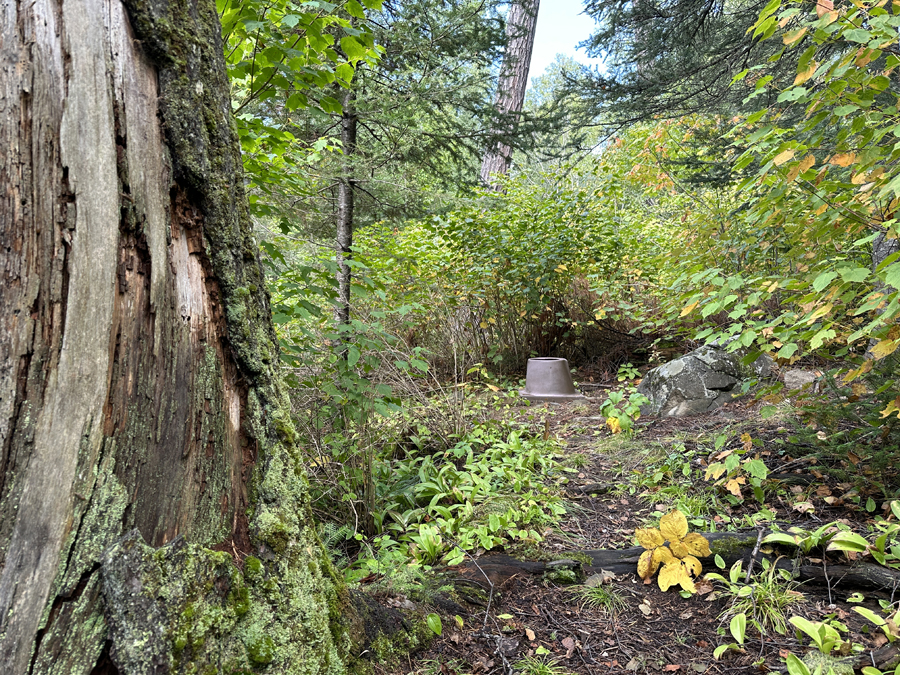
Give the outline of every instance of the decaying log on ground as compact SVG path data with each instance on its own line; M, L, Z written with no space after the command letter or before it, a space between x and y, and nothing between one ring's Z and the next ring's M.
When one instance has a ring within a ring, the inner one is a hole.
M793 571L798 581L846 589L880 589L890 592L900 588L900 572L872 563L863 561L850 564L812 563L794 559L788 556L776 556L759 553L756 558L757 565L764 557L775 563L778 568ZM469 561L460 568L461 579L476 584L486 591L501 589L517 576L529 574L544 574L554 562L521 561L505 554L486 555L474 561ZM623 549L591 550L559 554L559 559L569 559L578 564L587 576L602 570L616 575L635 574L639 557L644 550L641 546ZM720 554L728 568L739 560L743 561L743 569L746 570L760 534L755 529L736 532L702 533L710 542L713 555ZM714 570L713 557L701 558L706 571Z

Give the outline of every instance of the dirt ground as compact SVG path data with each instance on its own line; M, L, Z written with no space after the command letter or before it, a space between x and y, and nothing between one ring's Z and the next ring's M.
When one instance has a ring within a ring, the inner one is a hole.
M561 440L573 471L565 490L570 510L558 527L548 531L540 550L543 561L569 557L573 551L635 547L634 528L656 524L660 515L680 504L695 505L699 513L687 513L693 531L745 529L774 520L784 527L794 524L808 531L838 519L861 532L883 510L885 487L898 484L894 466L869 467L864 457L849 456L824 466L813 457L814 445L797 439L791 411L762 420L759 402L734 402L712 413L688 418L638 422L638 433L631 439L610 436L594 406L553 406L549 431ZM734 641L722 616L734 599L720 584L698 583L701 593L685 599L674 589L662 593L655 581L644 585L634 572L618 575L603 587L619 598L619 608L591 607L580 594L583 584L559 585L543 574L520 572L499 580L489 592L490 607L469 604L462 616L443 611L443 630L426 651L409 658L396 672L487 675L518 673L544 675L645 672L714 673L786 671L784 659L790 651L801 657L809 651L810 639L798 640L791 625L783 635L769 629L763 635L748 625L745 645L714 659L714 648ZM709 504L710 485L677 489L680 455L701 468L715 458L714 439L723 432L731 439L720 451L739 444L742 433L758 441L753 449L780 480L766 482L767 521L754 521L762 506L745 487L743 502L729 501L723 489ZM783 616L802 616L813 621L836 620L848 628L843 638L866 649L849 660L864 663L869 652L885 647L886 637L852 609L861 604L879 613L879 600L894 602L890 591L854 588L832 578L829 584L797 584ZM580 581L601 571L583 564ZM703 572L719 572L708 558ZM835 553L824 562L839 562L845 554ZM507 553L526 559L522 551ZM814 557L806 563L823 563Z

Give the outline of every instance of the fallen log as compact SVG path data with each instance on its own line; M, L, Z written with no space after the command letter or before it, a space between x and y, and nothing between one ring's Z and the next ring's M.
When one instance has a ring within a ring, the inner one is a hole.
M801 559L757 552L754 565L766 558L778 568L791 571L798 581L815 584L828 585L832 588L875 589L891 592L900 589L900 572L865 560L852 563L822 563L812 564ZM460 567L459 573L465 583L476 584L485 591L500 589L517 575L542 574L552 567L560 567L561 560L545 562L520 560L505 554L489 554L476 559L470 560ZM644 550L641 546L621 549L589 550L561 553L559 559L568 559L571 567L580 567L586 577L604 570L615 575L636 574L638 559ZM727 569L739 560L743 562L743 570L747 569L760 537L758 529L734 532L702 533L710 543L712 555L701 559L707 572L715 569L713 562L716 553L722 557Z

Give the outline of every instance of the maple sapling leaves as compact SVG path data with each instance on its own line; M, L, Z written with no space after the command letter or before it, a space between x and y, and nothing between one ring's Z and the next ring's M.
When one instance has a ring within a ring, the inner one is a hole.
M684 590L692 593L696 591L692 578L698 576L702 570L702 565L698 558L710 555L709 543L701 534L688 532L688 524L685 515L678 510L674 510L661 518L659 528L650 528L636 529L635 534L639 544L646 549L639 558L637 572L645 583L649 583L652 576L659 568L658 584L661 590L665 591L673 585L678 585ZM669 547L665 546L665 541L669 541Z

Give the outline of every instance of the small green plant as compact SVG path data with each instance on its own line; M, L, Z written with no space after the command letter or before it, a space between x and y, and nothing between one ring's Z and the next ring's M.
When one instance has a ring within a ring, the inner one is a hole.
M785 661L789 675L852 675L854 671L853 663L857 657L853 656L847 658L851 651L858 651L863 648L842 639L840 632L848 632L846 626L834 620L815 622L795 615L788 620L798 631L798 638L800 633L806 634L812 641L818 651L808 653L802 660L792 653L788 654Z
M409 534L410 544L410 549L412 556L419 562L426 565L432 564L438 560L444 552L445 546L440 530L436 527L426 524L421 524L418 528L418 534Z
M622 382L636 379L640 377L640 371L629 362L622 365L618 368L617 375L617 381Z
M762 560L762 573L756 575L748 584L742 581L743 572L741 561L737 561L729 571L728 579L717 573L706 574L706 578L724 584L732 599L731 606L722 613L723 619L743 614L762 635L772 630L780 634L785 634L787 630L787 621L785 610L802 599L802 594L795 590L796 585L789 571L779 569L767 559Z
M714 460L706 469L705 479L715 481L715 485L722 487L738 500L743 500L742 487L748 484L748 480L755 496L760 503L764 503L765 497L762 485L768 474L768 469L763 461L759 456L751 457L747 456L753 447L753 441L749 434L741 435L742 447L737 449L722 449L727 438L724 434L716 439Z
M731 643L720 645L714 650L713 654L715 659L719 660L726 651L738 651L743 652L743 647L746 635L746 617L742 612L732 617L729 626L729 630L732 636L735 640L735 643Z
M620 612L626 608L627 604L625 600L615 588L608 584L601 584L594 586L583 586L573 590L574 595L580 603L581 608L587 607L598 610L611 617L615 617Z
M879 564L896 569L900 569L900 523L879 517L874 524L877 534L871 543L865 538L858 534L845 530L837 532L833 535L828 543L828 550L838 550L869 555ZM900 518L900 502L891 501L889 506L893 517Z
M702 565L698 558L711 555L708 540L698 533L688 533L688 521L682 512L675 510L661 518L659 528L635 529L635 536L642 547L646 549L639 558L637 570L639 576L647 583L662 564L658 579L660 590L665 591L673 585L680 585L683 590L691 594L697 592L692 579L702 572ZM670 542L668 547L664 545L666 541Z
M671 451L648 465L645 469L635 470L635 482L639 485L645 487L654 487L666 481L673 482L680 477L689 478L692 473L691 462L695 455L695 451L688 451L683 443L677 442L672 445Z
M431 631L437 636L441 636L442 632L442 623L441 619L439 615L435 613L429 613L426 618L426 624Z
M812 531L808 531L795 527L791 527L785 532L772 532L763 539L763 543L774 543L796 547L806 554L814 550L826 547L830 550L837 550L858 551L865 550L868 544L863 538L849 531L849 527L842 523L834 521L823 525ZM831 544L834 539L838 540L833 547Z
M558 665L554 662L534 657L527 657L527 656L513 664L513 668L515 672L521 673L521 675L568 675L568 671Z
M420 662L421 667L409 674L412 675L446 675L447 672L461 674L466 672L464 663L456 659L452 659L445 661L437 659L429 659Z
M637 392L634 387L630 386L623 390L610 392L606 400L601 405L600 412L602 416L606 418L606 423L612 433L626 433L632 430L635 421L640 418L640 408L650 401L646 396Z
M899 612L894 612L886 618L879 615L865 607L855 607L852 609L877 626L882 629L889 642L894 643L900 635L900 630L897 623L900 619Z

